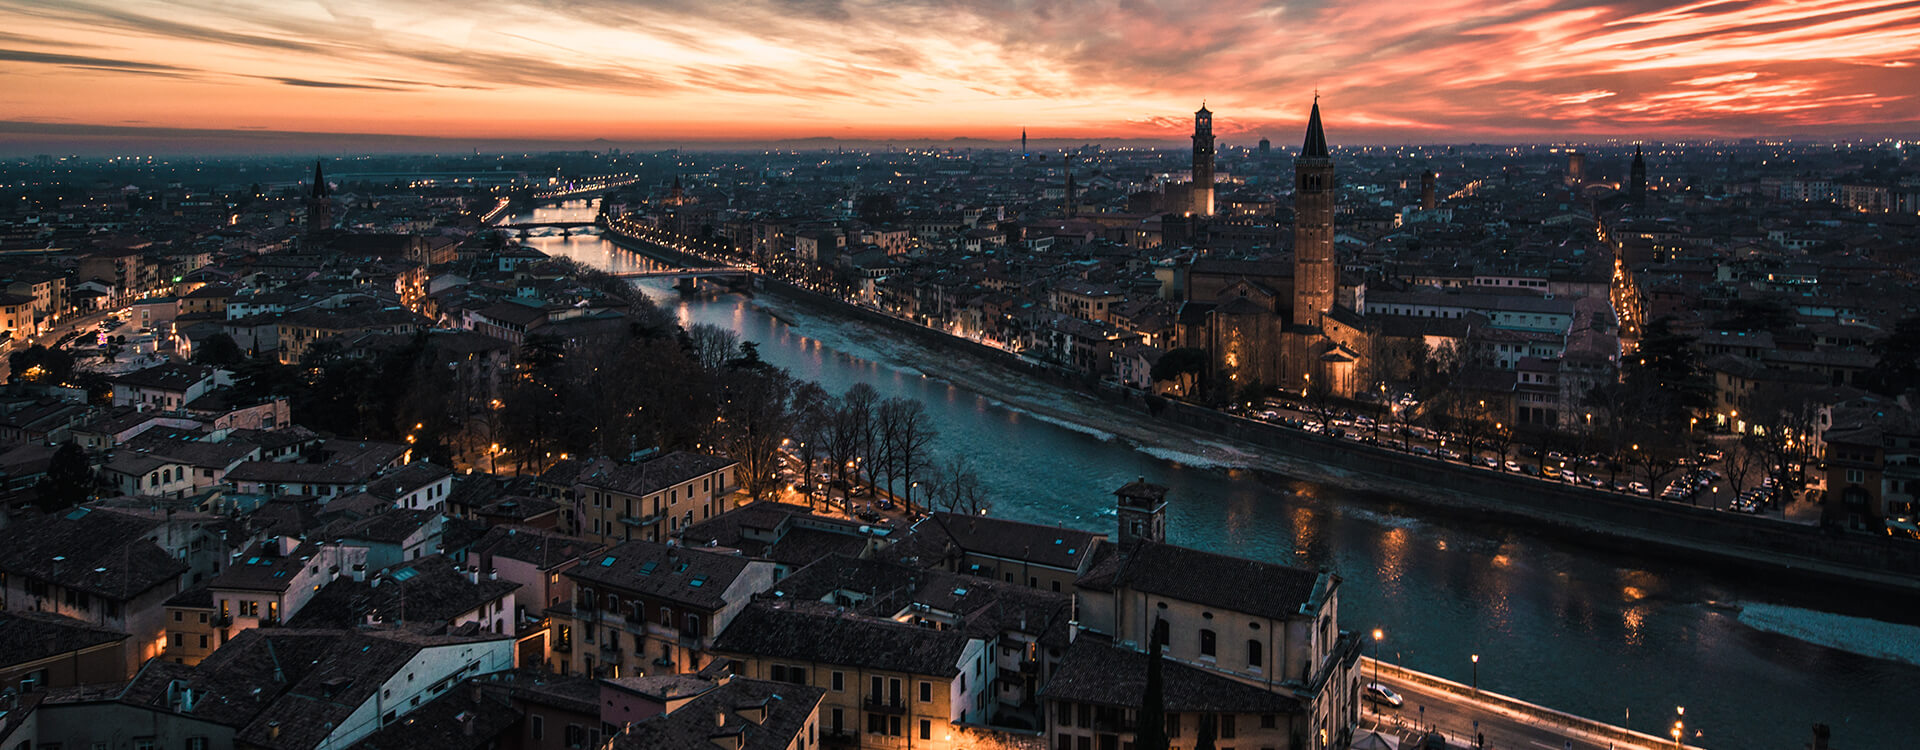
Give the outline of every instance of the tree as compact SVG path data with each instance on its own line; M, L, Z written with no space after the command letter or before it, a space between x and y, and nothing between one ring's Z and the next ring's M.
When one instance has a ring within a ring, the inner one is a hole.
M1165 352L1154 364L1150 371L1150 378L1155 382L1174 382L1176 389L1180 395L1191 394L1211 364L1206 351L1198 348L1184 347Z
M1217 750L1215 742L1217 729L1216 727L1217 717L1209 713L1200 713L1198 717L1198 725L1195 750Z
M686 345L696 364L705 372L716 373L731 359L739 354L738 336L734 332L712 325L703 323L692 326L686 332Z
M872 386L865 383L857 383L849 387L842 399L842 405L846 412L846 417L855 431L855 462L866 462L865 473L868 494L873 493L876 457L880 449L878 417L877 408L881 399L878 393Z
M1325 378L1317 380L1309 380L1305 402L1306 410L1318 421L1323 435L1328 429L1333 418L1338 412L1338 406L1330 385Z
M790 398L793 390L790 376L778 367L728 366L724 381L724 394L722 440L729 456L740 463L738 475L743 489L752 500L759 501L769 498L777 488L780 444L791 431L793 419Z
M1692 346L1694 338L1673 331L1674 318L1664 315L1648 324L1635 352L1626 360L1622 381L1635 399L1645 405L1645 417L1651 425L1667 428L1685 428L1691 415L1712 407L1712 386L1698 362Z
M806 493L809 507L813 506L815 494L811 486L819 482L814 471L816 460L825 453L825 443L831 428L834 399L819 385L811 381L804 381L795 387L792 397L793 427L791 437L793 442L790 447L797 455L802 465L802 482L809 488Z
M220 332L202 341L194 349L192 359L194 363L224 367L230 367L246 359L246 355L230 335Z
M956 453L929 466L925 483L928 488L926 505L930 508L968 515L983 515L992 507L969 455Z
M1731 442L1725 448L1723 460L1727 482L1735 497L1740 497L1750 485L1749 479L1755 470L1764 467L1765 449L1758 444L1758 437L1751 435L1743 435L1738 439Z
M829 486L843 489L843 499L851 496L848 480L852 465L859 454L860 435L864 425L864 417L846 404L845 399L834 399L826 405L830 417L821 438L826 459L830 462L832 481ZM830 492L828 498L830 504Z
M1920 315L1901 319L1888 335L1874 342L1871 347L1878 359L1873 368L1862 374L1860 380L1869 389L1885 395L1898 395L1920 387Z
M23 350L9 354L9 383L58 384L69 382L73 375L73 357L61 349L50 349L42 345L36 344Z
M36 486L35 506L43 512L54 513L90 500L95 490L95 476L89 459L84 450L72 441L67 441L58 448L51 457L46 474Z
M879 423L884 433L886 446L881 468L886 473L890 490L897 478L904 492L905 509L910 515L914 512L912 484L915 473L926 466L928 459L927 451L938 433L931 423L931 418L920 401L908 398L893 398L881 403Z
M1142 696L1141 708L1138 712L1134 746L1135 750L1168 750L1169 744L1165 726L1166 711L1163 691L1162 640L1159 636L1166 623L1161 619L1155 623L1155 634L1147 668L1146 684Z

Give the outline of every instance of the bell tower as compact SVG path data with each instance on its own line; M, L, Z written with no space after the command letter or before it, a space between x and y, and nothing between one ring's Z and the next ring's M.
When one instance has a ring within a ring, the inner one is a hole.
M1195 216L1211 216L1214 211L1214 167L1215 147L1211 124L1211 113L1204 105L1195 114L1195 128L1192 137L1193 142L1191 196L1191 214Z
M1292 325L1319 329L1322 316L1332 308L1336 291L1337 275L1334 253L1334 215L1335 209L1334 166L1323 129L1316 96L1301 153L1295 164L1295 229L1294 244L1295 282Z
M322 164L321 160L316 160L312 181L306 204L307 213L305 223L306 233L311 236L330 228L332 224L331 199L331 192L323 174Z
M1166 521L1165 516L1167 487L1148 483L1142 477L1116 490L1118 525L1118 534L1116 541L1123 545L1138 540L1160 543L1165 543Z

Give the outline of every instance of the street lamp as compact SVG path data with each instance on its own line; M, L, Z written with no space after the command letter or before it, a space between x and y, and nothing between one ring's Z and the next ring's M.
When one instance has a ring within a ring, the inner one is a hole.
M1377 689L1379 683L1380 645L1384 635L1381 629L1376 628L1373 632L1373 638L1376 646L1375 673L1373 683Z
M1472 681L1473 692L1477 695L1478 691L1477 684L1477 666L1480 659L1479 654L1473 654L1471 657L1473 667L1472 676L1473 674Z

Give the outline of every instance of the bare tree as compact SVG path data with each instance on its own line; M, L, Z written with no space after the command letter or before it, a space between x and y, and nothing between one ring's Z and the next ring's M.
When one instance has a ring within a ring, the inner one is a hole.
M845 415L856 429L855 460L867 463L865 474L868 495L872 493L874 486L873 463L880 447L878 438L877 409L880 399L878 392L869 384L857 383L849 388L841 400Z
M815 493L813 485L819 484L814 471L816 460L825 454L827 441L834 415L835 399L816 383L805 381L796 386L792 398L793 419L792 443L787 447L796 454L802 465L802 484L807 487L806 496L810 508L814 506Z
M851 511L849 475L858 453L860 432L865 422L839 398L828 403L829 420L821 437L824 456L831 464L828 498L830 505L832 488L840 488L843 492L843 505Z
M969 515L983 515L992 507L971 460L966 454L955 454L929 464L923 484L927 487L926 504L930 510L941 510Z
M1755 471L1765 466L1766 454L1764 447L1757 444L1758 439L1753 436L1743 436L1727 444L1722 464L1726 470L1726 480L1735 497L1739 498L1754 483L1750 481Z
M893 399L894 443L891 451L890 472L897 471L904 492L905 510L910 514L916 513L913 498L913 477L928 464L930 446L938 434L923 404L915 399Z
M687 329L686 336L687 346L697 365L706 373L718 373L725 363L740 353L738 337L734 332L709 324L695 324Z

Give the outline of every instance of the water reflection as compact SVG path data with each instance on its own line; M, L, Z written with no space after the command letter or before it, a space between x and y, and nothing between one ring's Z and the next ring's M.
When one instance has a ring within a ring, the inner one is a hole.
M1655 569L1638 556L1597 552L1561 540L1521 534L1489 519L1413 512L1389 498L1245 472L1192 469L1007 407L915 372L890 334L781 307L781 321L740 297L682 301L658 283L646 287L684 323L718 324L759 345L762 357L838 394L855 382L869 383L883 395L921 398L940 429L936 453L965 452L978 464L998 516L1109 532L1111 491L1139 476L1170 487L1170 533L1174 541L1242 556L1332 568L1344 576L1342 622L1355 631L1386 629L1395 661L1465 682L1470 678L1470 654L1483 654L1482 687L1598 718L1618 720L1627 708L1648 718L1687 704L1689 724L1723 747L1797 747L1813 721L1831 722L1846 746L1901 746L1911 736L1892 725L1910 710L1905 697L1920 680L1920 668L1848 654L1748 628L1707 602L1766 601L1910 622L1920 617L1909 601L1775 586L1762 577ZM628 269L644 262L596 237L532 238L534 247L603 268ZM544 218L563 221L567 210L592 215L585 203Z

